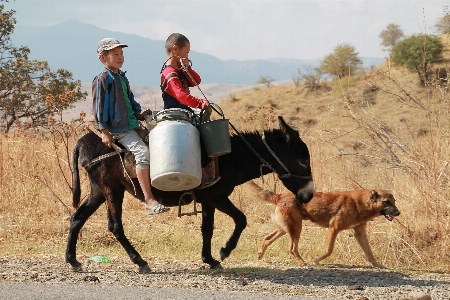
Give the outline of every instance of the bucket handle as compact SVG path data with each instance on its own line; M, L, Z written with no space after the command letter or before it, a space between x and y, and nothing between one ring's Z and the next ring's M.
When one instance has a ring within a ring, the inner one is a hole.
M223 117L224 120L225 118L224 114L222 110L218 105L214 103L210 103L210 104L217 113L219 113L219 115Z
M211 103L210 101L210 104L211 108L215 111L224 119L225 119L225 118L224 114L222 110L216 103ZM204 110L201 110L200 115L200 120L202 120L202 117Z

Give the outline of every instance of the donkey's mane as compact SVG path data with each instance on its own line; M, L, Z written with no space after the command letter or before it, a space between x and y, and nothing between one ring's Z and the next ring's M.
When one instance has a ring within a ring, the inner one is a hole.
M258 131L254 131L244 130L241 134L246 136L247 137L257 137L261 138L262 136L260 132ZM282 130L278 129L266 129L268 130L264 130L264 135L280 134ZM235 132L233 132L232 134L231 132L231 137L237 136L239 135Z

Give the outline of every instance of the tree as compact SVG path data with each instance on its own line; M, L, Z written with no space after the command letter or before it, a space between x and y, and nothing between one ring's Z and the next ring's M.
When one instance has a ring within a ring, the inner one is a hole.
M378 36L382 39L381 46L383 46L390 52L395 45L400 39L404 37L404 34L399 25L393 24L395 23L391 23L387 25L386 29L382 30Z
M335 48L333 53L325 57L318 68L318 70L323 74L328 74L338 76L339 78L351 75L355 72L358 66L362 64L362 60L358 56L358 54L353 46L349 44L338 44Z
M394 65L403 66L409 70L418 73L422 85L424 85L428 78L428 69L430 64L441 62L443 57L443 45L439 37L431 35L418 34L420 35L413 35L399 42L393 47L391 59Z
M275 79L271 78L273 77L267 76L261 76L257 83L262 84L264 84L268 87L266 88L270 88L271 84Z
M51 70L47 62L29 59L30 50L26 47L17 48L12 43L10 37L14 30L16 22L14 17L15 11L4 11L4 5L0 5L0 127L3 132L9 132L12 126L27 123L31 126L47 126L47 120L57 113L61 114L63 110L71 108L75 102L85 99L88 93L81 93L81 81L73 81L71 72L60 69L55 72Z
M444 16L440 18L437 22L435 26L438 32L444 34L450 34L450 15L449 6L444 6Z
M298 75L293 77L293 81L296 87L298 87L302 84L303 84L308 87L309 90L313 90L319 86L320 81L321 77L321 73L319 69L318 68L314 68L313 72L310 68L307 68L307 73L302 73L301 69L299 67L298 69Z

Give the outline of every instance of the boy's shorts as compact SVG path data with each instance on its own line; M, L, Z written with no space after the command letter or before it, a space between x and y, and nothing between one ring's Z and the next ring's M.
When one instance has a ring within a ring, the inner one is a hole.
M125 132L111 132L111 134L115 140L116 140L125 147L128 151L132 152L135 158L136 164L137 169L150 169L149 158L149 149L148 147L139 136L135 130L130 130Z

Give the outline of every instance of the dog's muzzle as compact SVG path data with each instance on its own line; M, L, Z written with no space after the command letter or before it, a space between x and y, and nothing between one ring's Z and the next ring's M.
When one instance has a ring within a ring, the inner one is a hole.
M388 221L392 221L393 219L399 215L400 215L400 211L396 208L392 207L389 207L382 210L381 213Z

